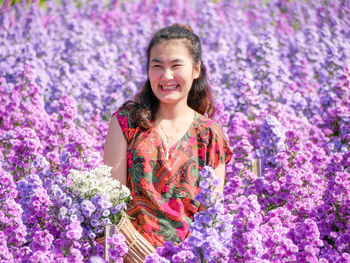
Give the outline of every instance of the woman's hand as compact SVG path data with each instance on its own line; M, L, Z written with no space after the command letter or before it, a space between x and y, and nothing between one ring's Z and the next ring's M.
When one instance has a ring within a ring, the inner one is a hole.
M98 243L104 246L105 246L105 237L103 236L104 237L97 238L96 241Z

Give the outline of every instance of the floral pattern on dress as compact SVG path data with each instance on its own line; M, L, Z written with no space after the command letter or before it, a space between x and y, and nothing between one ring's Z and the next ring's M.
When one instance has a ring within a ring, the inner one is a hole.
M227 163L231 159L232 153L223 132L214 121L196 112L194 120L185 134L169 151L168 159L166 159L163 142L156 128L144 129L136 126L128 117L129 109L125 107L119 109L115 114L127 142L127 185L130 189L133 200L127 211L135 227L151 244L157 247L163 245L164 241L170 241L174 243L178 243L184 240L188 234L189 226L198 210L200 204L194 200L195 195L199 193L200 171L203 167L208 165L215 168L221 163Z

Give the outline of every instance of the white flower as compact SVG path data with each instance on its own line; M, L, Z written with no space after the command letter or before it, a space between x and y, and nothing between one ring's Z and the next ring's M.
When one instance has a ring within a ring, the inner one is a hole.
M130 196L130 190L126 186L121 184L118 180L112 178L111 173L112 167L105 165L100 165L100 166L90 171L83 171L71 170L67 178L73 183L69 188L71 192L83 199L88 199L97 194L105 195L105 199L106 199L113 203L119 203Z

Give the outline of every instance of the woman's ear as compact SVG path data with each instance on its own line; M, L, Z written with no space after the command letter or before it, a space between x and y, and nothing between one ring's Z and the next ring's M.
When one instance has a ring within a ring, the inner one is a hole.
M201 71L201 62L199 62L195 65L193 73L193 79L198 79L200 75Z

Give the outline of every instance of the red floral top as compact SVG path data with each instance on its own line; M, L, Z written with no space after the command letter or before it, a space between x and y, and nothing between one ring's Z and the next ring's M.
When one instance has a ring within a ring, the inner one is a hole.
M196 112L195 118L186 133L169 151L168 160L166 157L162 140L156 128L143 129L133 124L128 117L128 112L127 108L121 108L115 113L127 142L127 185L130 189L133 198L131 205L127 210L128 215L132 217L132 221L137 230L154 246L161 246L166 240L178 243L185 239L194 215L198 210L200 204L193 199L200 192L199 183L200 179L199 172L204 166L208 165L215 168L221 163L227 163L231 158L232 153L222 131L214 121Z

